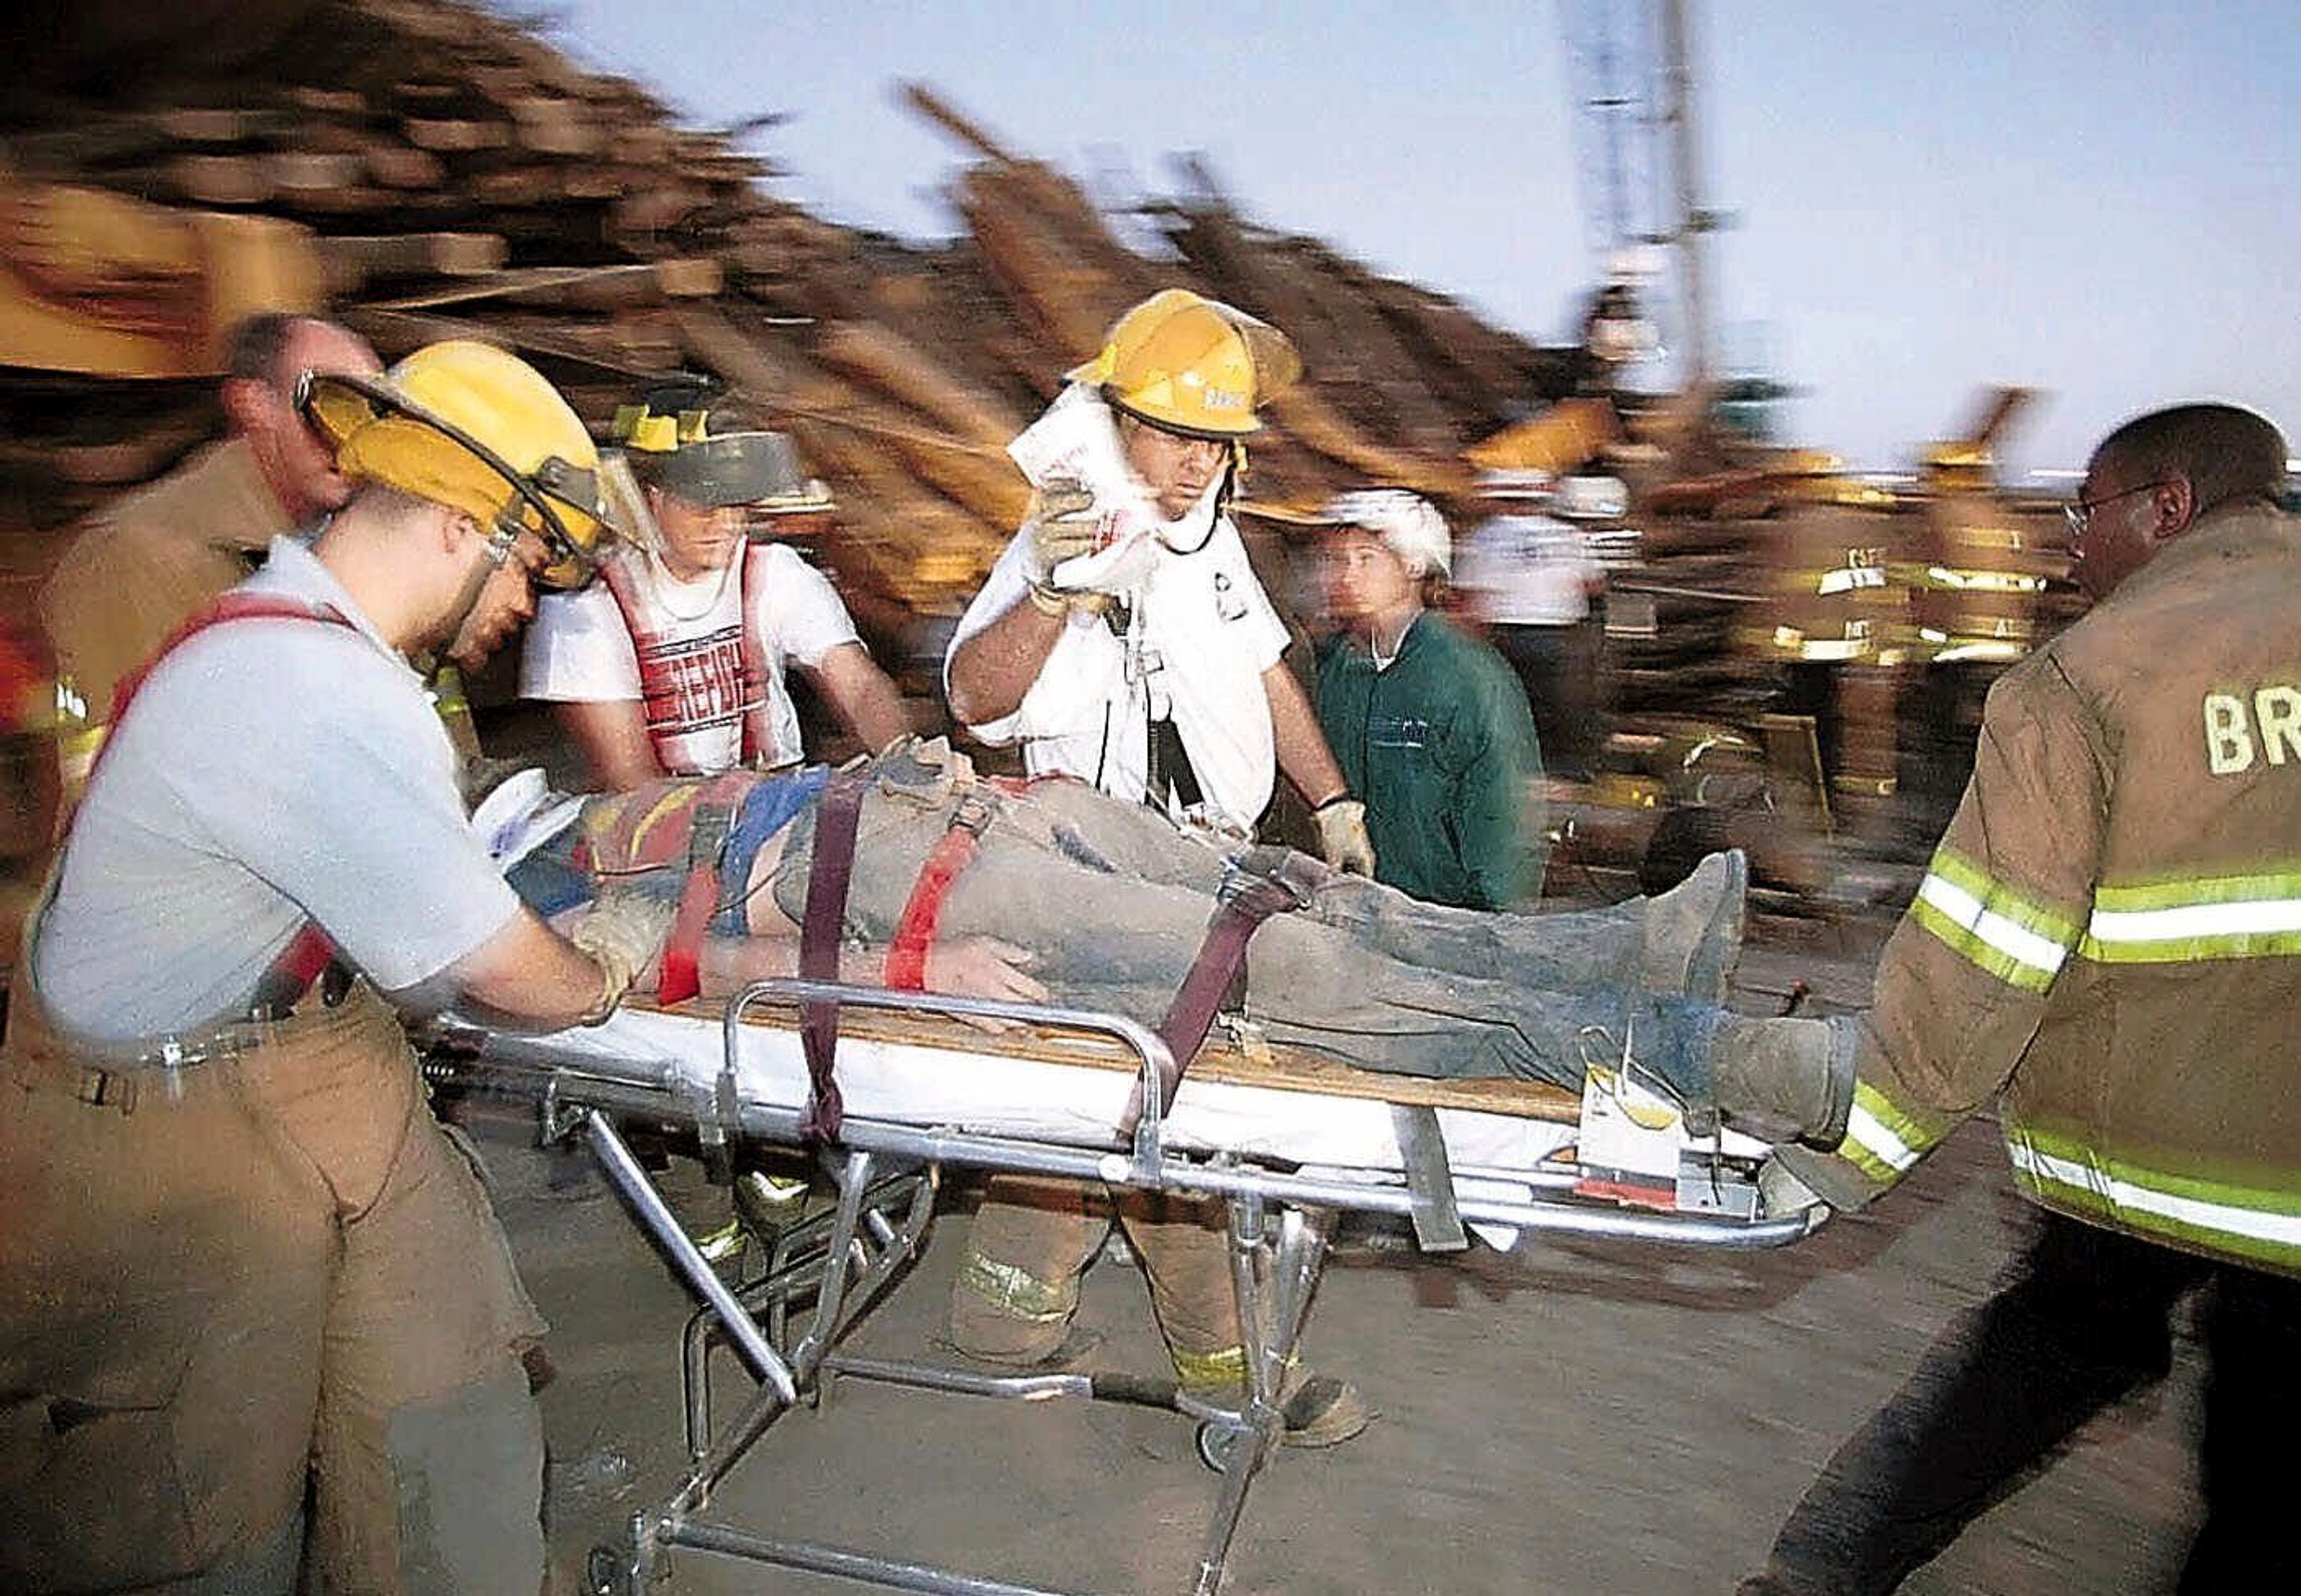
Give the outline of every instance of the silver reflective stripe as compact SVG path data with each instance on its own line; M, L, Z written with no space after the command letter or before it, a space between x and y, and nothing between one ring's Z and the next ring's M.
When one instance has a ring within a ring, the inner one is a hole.
M1920 888L1919 898L2000 954L2049 978L2058 973L2068 955L2063 945L1990 909L1970 891L1937 873L1929 873Z
M2168 1192L2083 1162L2044 1152L2031 1144L2009 1136L2006 1149L2014 1166L2041 1183L2091 1194L2132 1213L2150 1215L2194 1230L2291 1248L2301 1248L2301 1215L2281 1214Z
M1918 1162L1920 1155L1857 1099L1848 1117L1846 1138L1895 1174L1905 1173Z
M2095 909L2088 927L2090 936L2102 943L2125 945L2191 941L2301 931L2301 899L2281 899L2208 903L2149 909L2121 910Z

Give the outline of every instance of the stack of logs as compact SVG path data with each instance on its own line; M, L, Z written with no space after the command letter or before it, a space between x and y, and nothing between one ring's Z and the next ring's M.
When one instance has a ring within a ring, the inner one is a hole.
M29 99L0 127L0 179L96 186L170 205L285 217L316 234L333 309L390 356L443 335L504 339L537 362L596 420L640 379L681 367L713 372L794 436L841 504L827 556L850 584L911 613L950 613L974 588L1015 524L1025 486L1002 451L1123 308L1158 288L1181 281L1266 315L1296 338L1309 372L1254 451L1251 497L1299 506L1369 479L1405 483L1452 502L1468 487L1460 449L1541 402L1559 372L1558 355L1487 327L1445 297L1376 275L1312 240L1274 236L1242 219L1202 166L1189 166L1190 194L1145 212L1180 259L1154 261L1125 247L1082 189L1048 164L1016 156L921 85L901 93L971 157L948 191L966 233L945 246L913 246L825 222L775 197L760 180L774 174L732 134L688 131L633 82L583 71L523 27L451 0L310 0L266 49L204 79L194 68ZM218 425L207 385L54 379L0 372L0 520L33 535L9 539L5 569L30 579L53 553L55 530L166 466Z

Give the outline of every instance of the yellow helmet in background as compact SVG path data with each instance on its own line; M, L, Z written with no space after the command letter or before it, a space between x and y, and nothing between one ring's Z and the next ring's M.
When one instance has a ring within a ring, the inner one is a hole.
M1230 439L1248 436L1261 430L1255 408L1293 385L1301 373L1301 360L1286 337L1270 325L1228 305L1183 288L1165 289L1125 313L1110 327L1098 356L1067 373L1069 380L1096 387L1113 406L1164 429L1190 436Z
M580 419L551 384L524 361L490 345L455 339L419 348L376 378L313 372L303 383L297 403L307 422L338 447L337 469L349 480L372 480L469 514L487 527L499 564L524 531L542 538L551 561L536 580L543 587L576 589L590 580L592 552L602 535L597 449Z

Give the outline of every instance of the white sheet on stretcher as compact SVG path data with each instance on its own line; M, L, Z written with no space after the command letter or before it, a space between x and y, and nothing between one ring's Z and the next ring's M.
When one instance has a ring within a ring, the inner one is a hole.
M1013 1136L1083 1148L1109 1149L1137 1077L1131 1072L946 1048L848 1037L839 1043L838 1080L847 1115L920 1126ZM1379 1100L1185 1078L1166 1118L1164 1141L1175 1149L1289 1161L1346 1177L1379 1178L1403 1169L1390 1105ZM708 1092L722 1068L722 1031L718 1017L623 1011L599 1028L560 1033L550 1040L554 1050L643 1067L667 1061L685 1082ZM1523 1176L1576 1137L1577 1126L1551 1120L1442 1107L1435 1113L1457 1175ZM738 1071L738 1091L749 1104L797 1109L807 1101L808 1079L798 1032L789 1026L746 1024Z

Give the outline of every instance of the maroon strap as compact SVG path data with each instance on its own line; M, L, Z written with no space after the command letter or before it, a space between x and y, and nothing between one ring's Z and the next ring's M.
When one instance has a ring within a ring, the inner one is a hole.
M860 805L870 781L864 772L841 772L831 776L817 804L807 896L802 917L799 973L804 981L837 981L839 959ZM839 1134L844 1108L833 1074L838 1029L838 1005L833 1001L802 1002L799 1011L801 1040L811 1082L811 1100L801 1127L802 1134L831 1141Z
M1162 1104L1171 1109L1176 1089L1209 1033L1216 1016L1242 986L1248 945L1256 930L1274 914L1300 908L1306 900L1300 891L1278 880L1252 877L1217 907L1197 954L1157 1031L1168 1048L1174 1068L1161 1080ZM1131 1134L1143 1109L1142 1088L1136 1085L1121 1124L1121 1131Z

